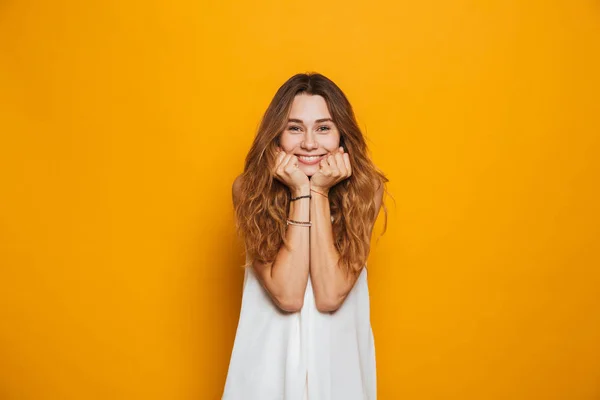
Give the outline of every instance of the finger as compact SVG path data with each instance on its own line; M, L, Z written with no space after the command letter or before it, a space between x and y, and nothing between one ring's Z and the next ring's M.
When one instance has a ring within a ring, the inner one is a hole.
M343 155L343 159L345 164L348 176L349 176L352 174L352 170L348 153L344 153Z
M327 157L327 161L331 170L332 175L330 176L339 177L341 172L338 168L337 163L335 157L336 156L332 153Z
M286 155L286 153L282 151L279 151L276 156L273 170L274 172L278 171L279 168L282 162Z
M331 168L328 162L327 163L327 158L325 158L321 160L319 164L320 166L320 172L324 175L328 177L331 176Z
M336 167L336 163L334 153L329 153L325 158L328 164L331 168L335 168Z
M336 153L334 159L335 157L335 160L337 168L340 172L341 176L347 176L347 173L345 164L343 159L343 155L340 153Z
M278 173L282 174L284 173L284 169L288 163L293 154L288 154L284 153L284 157L283 158L278 166Z
M298 168L298 160L297 156L293 155L290 156L283 168L286 173L291 174L294 170Z

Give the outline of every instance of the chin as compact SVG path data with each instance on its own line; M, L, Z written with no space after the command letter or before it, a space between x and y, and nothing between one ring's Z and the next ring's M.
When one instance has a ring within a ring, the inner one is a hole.
M300 167L301 170L309 177L310 177L315 174L318 170L318 168L310 167Z

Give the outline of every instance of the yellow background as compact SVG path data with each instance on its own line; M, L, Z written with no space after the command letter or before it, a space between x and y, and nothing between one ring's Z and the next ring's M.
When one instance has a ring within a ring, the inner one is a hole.
M262 114L279 85L297 71L318 71L332 78L347 94L368 137L374 160L390 177L389 230L372 250L369 279L378 362L379 399L444 400L600 399L600 118L600 4L596 1L313 1L73 1L9 1L0 2L0 400L77 399L219 399L224 381L240 308L243 250L234 234L230 191Z

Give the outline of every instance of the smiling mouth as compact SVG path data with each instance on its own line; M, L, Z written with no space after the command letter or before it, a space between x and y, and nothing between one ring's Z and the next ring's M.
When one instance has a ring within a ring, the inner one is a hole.
M310 164L308 165L314 164L320 161L326 154L323 154L319 155L315 155L309 156L297 155L298 160L301 162L305 164Z

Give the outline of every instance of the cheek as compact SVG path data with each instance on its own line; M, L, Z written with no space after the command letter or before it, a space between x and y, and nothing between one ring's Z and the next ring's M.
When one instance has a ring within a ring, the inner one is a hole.
M281 148L286 152L289 152L293 150L301 141L302 140L300 135L296 136L289 135L284 132L280 137L280 140L279 140Z
M340 136L338 135L328 135L322 139L321 145L330 151L334 151L340 147Z

